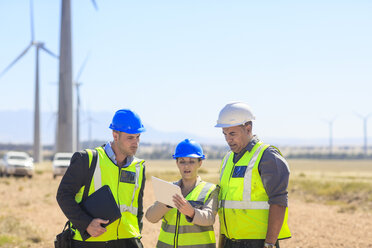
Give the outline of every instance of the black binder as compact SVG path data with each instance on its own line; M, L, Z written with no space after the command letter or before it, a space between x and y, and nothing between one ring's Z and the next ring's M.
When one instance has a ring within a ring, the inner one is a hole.
M81 204L82 209L89 215L94 218L99 218L105 220L109 220L108 224L101 225L105 227L115 221L121 217L121 213L119 208L116 202L108 185L105 185L87 197ZM84 239L89 237L83 237Z

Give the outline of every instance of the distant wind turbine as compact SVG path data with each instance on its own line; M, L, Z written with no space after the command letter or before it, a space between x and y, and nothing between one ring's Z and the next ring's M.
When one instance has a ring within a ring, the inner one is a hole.
M80 102L81 104L80 97L80 87L82 84L83 83L79 82L80 77L85 67L89 57L89 54L88 54L80 68L80 69L74 82L74 84L76 88L77 106L76 107L76 150L79 151L80 149Z
M330 120L323 120L328 123L329 127L329 150L330 154L329 154L331 158L333 155L333 124L335 120L335 118L334 118Z
M362 115L356 112L354 113L363 120L363 125L364 141L364 155L367 156L368 154L368 146L367 142L368 144L367 129L367 124L368 120L372 115L372 113L370 113L365 116Z
M87 117L86 121L88 122L88 139L89 141L88 148L92 148L93 143L92 136L92 123L97 123L97 121L91 116L91 112L90 111L86 111L87 113Z
M0 77L1 77L15 64L28 52L30 48L34 46L36 48L35 77L35 95L34 118L34 137L33 152L34 162L42 162L42 151L40 139L40 119L39 96L39 53L40 49L52 56L58 59L58 56L45 47L45 45L43 42L35 41L34 36L34 32L33 9L33 2L34 1L30 0L30 12L31 34L31 42L21 54L15 59L1 72Z

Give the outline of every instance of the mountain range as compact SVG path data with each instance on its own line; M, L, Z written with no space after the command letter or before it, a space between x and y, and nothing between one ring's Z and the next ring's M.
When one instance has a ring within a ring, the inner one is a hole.
M0 143L25 144L30 144L33 140L33 112L30 110L0 110ZM111 137L111 131L108 127L112 116L111 112L97 112L90 112L90 115L82 114L81 120L80 131L81 141L98 140L109 140ZM205 137L191 133L185 132L165 132L152 128L150 124L145 123L147 131L141 138L141 142L152 143L177 143L186 138L192 138L203 144L225 145L224 137ZM271 144L283 146L328 146L329 142L328 138L315 138L311 139L295 138L291 137L287 138L280 138L266 137L259 135L264 141ZM41 139L43 145L53 144L55 139L56 114L51 112L41 112ZM345 145L346 146L362 146L363 142L361 138L335 138L333 142L337 146Z

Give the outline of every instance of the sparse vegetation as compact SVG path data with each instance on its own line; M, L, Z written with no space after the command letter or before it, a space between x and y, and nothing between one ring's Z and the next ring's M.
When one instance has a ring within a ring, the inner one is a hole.
M0 247L13 247L11 246L17 243L17 238L14 236L6 234L0 234Z
M31 226L23 222L18 218L14 216L0 216L0 228L1 232L0 239L0 247L14 247L16 244L22 247L28 247L27 244L30 240L33 243L40 243L42 239L38 232L37 227Z
M355 204L359 206L365 210L372 210L369 198L372 194L372 183L360 182L356 182L322 181L311 179L313 180L303 180L293 179L290 183L290 193L299 195L309 200L325 203L329 203L343 205L348 204Z
M294 243L308 240L309 236L303 235L298 231L313 232L317 229L320 222L331 219L327 225L321 230L329 230L329 228L343 228L351 233L358 228L342 224L342 221L336 221L339 215L351 219L350 223L363 223L363 226L370 226L372 213L372 162L365 160L346 161L336 160L329 161L321 160L289 160L291 170L290 191L291 227L295 238L288 241L284 246L289 248L300 247ZM26 247L31 248L41 247L46 248L52 247L55 235L61 231L65 222L66 218L60 210L56 202L55 197L60 178L52 180L51 163L46 162L41 164L36 164L35 168L43 173L36 173L32 179L25 177L0 177L0 248ZM146 208L155 200L151 190L151 175L170 181L180 180L179 172L174 160L168 160L152 160L146 161L146 173L147 183L144 203ZM206 159L198 172L203 180L218 183L220 160ZM160 227L153 225L145 221L143 239L146 248L150 248L155 246L156 237ZM361 240L361 244L371 244L372 240L363 234L352 233ZM363 247L361 246L353 246L351 241L345 237L345 247ZM316 226L312 226L310 219L317 218ZM343 240L344 236L339 234L337 240ZM311 217L303 218L309 211ZM293 218L296 212L299 219ZM326 244L318 247L329 247ZM313 235L319 235L319 231ZM322 212L325 208L327 213Z
M340 212L361 210L368 211L372 211L372 163L369 161L319 161L298 161L294 160L291 164L292 173L289 188L290 195L304 199L307 202L319 202L325 204L340 206Z

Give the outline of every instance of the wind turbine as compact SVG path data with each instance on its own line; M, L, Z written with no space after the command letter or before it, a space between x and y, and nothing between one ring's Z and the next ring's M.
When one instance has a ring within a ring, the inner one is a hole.
M79 90L82 83L78 81L85 67L89 57L89 54L88 54L84 61L74 82L74 84L76 88L77 106L76 107L76 150L80 150L80 90Z
M1 72L0 77L1 77L15 64L28 52L30 48L34 46L36 48L35 65L35 94L34 117L34 137L33 152L34 162L41 162L42 160L40 136L40 118L39 95L39 53L40 49L52 56L58 59L58 56L45 47L45 43L37 41L35 41L34 36L33 8L33 2L34 1L30 0L30 11L31 33L31 42L21 54L15 59Z
M97 121L91 116L91 112L88 110L86 111L87 115L86 121L88 122L88 148L92 148L93 143L92 136L92 123L97 123Z
M71 0L62 0L60 37L60 52L59 77L59 89L58 112L57 133L56 152L71 152L74 150L73 129L73 102L72 97L73 93L72 72L72 53L71 30ZM97 9L96 1L92 0L93 6Z
M364 154L366 158L368 154L368 147L367 142L368 144L367 129L367 124L368 120L372 115L372 113L370 113L365 116L364 116L360 114L355 112L355 114L363 120L363 124L364 138Z
M335 118L334 118L330 120L325 120L325 122L327 122L329 126L329 146L330 158L332 158L333 152L333 124L335 120Z

